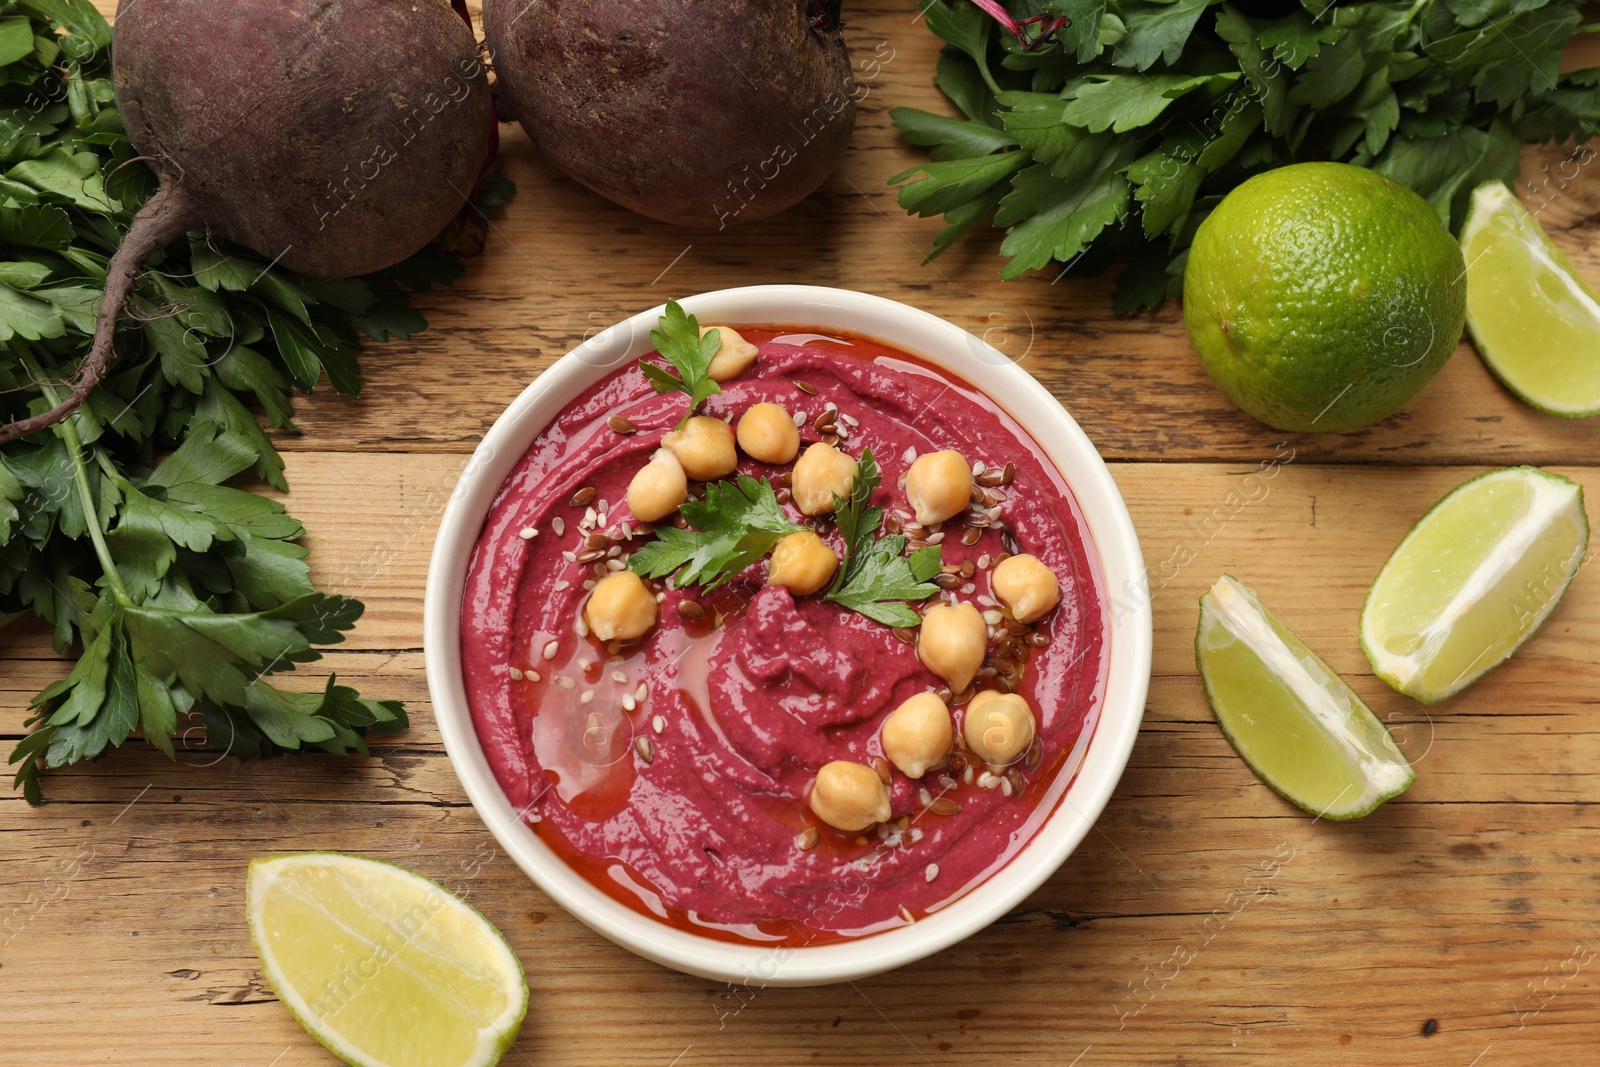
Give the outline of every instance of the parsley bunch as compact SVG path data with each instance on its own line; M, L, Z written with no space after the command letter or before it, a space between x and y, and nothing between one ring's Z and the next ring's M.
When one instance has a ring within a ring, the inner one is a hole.
M1005 279L1058 262L1064 275L1091 275L1132 257L1117 286L1115 308L1130 312L1180 293L1187 250L1198 226L1226 193L1253 174L1299 160L1336 160L1367 166L1416 190L1453 226L1460 226L1471 189L1486 179L1516 179L1518 143L1589 139L1600 127L1600 67L1559 74L1560 51L1571 36L1600 26L1579 26L1581 3L1540 0L1386 0L1222 3L1217 0L1005 0L1016 23L1039 15L1070 18L1067 26L1052 22L1052 48L1016 36L966 1L923 0L928 27L947 43L934 79L965 120L900 107L891 114L909 142L931 148L932 161L896 176L901 207L920 216L943 215L949 226L936 237L930 259L985 219L1004 229Z
M211 746L244 758L309 748L366 754L365 731L398 732L408 723L398 702L366 700L330 677L318 693L286 692L265 679L319 657L314 646L338 642L363 611L360 602L315 591L298 540L305 531L279 504L228 483L247 473L282 491L284 464L254 413L258 409L272 427L293 431L290 387L309 391L325 378L337 393L358 394L357 338L407 337L426 325L405 294L460 275L456 260L432 250L377 276L333 282L308 280L236 252L196 240L172 246L144 273L130 303L137 324L121 329L112 368L81 409L56 427L0 448L0 625L30 613L52 626L57 651L80 650L70 674L34 698L31 734L10 755L27 798L39 802L39 770L99 756L137 731L170 757L178 729L193 715ZM122 130L109 77L110 28L87 0L0 0L0 420L11 420L52 407L88 343L109 256L135 212L157 187Z

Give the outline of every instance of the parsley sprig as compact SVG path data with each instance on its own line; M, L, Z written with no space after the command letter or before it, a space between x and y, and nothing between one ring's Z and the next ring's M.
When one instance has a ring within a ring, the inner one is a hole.
M735 482L723 481L707 484L704 501L686 501L679 509L692 529L663 526L656 530L657 539L630 556L629 569L643 577L660 578L676 573L675 584L680 588L692 585L714 588L735 576L767 554L782 536L805 528L791 521L776 499L774 487L766 480L741 475Z
M10 755L27 799L40 801L40 770L102 756L137 732L166 755L196 722L210 749L246 758L307 749L366 753L365 732L394 733L408 724L399 702L367 700L330 677L318 692L286 692L268 680L320 656L315 646L339 642L363 612L360 602L315 590L298 540L305 530L280 504L229 483L252 476L282 491L284 464L252 408L272 426L293 431L291 392L327 382L339 393L358 393L357 338L407 337L426 326L406 294L459 276L458 262L431 249L382 274L341 281L312 281L225 247L194 240L173 245L140 277L110 371L76 413L53 428L0 447L0 626L31 613L53 628L57 651L79 650L69 674L33 700L32 731ZM90 4L77 0L13 0L0 21L0 79L8 105L0 110L0 422L52 407L88 342L110 252L156 183L123 132L110 81L111 29Z
M631 555L628 569L646 578L673 576L678 588L697 585L713 590L764 557L784 535L806 529L788 519L769 480L740 475L737 480L707 484L704 501L686 501L680 509L690 529L666 526L656 529L656 539ZM824 599L892 627L915 627L921 617L904 603L923 600L939 592L930 581L943 565L940 546L928 546L905 558L903 535L880 536L883 511L869 502L882 477L870 448L863 449L848 498L835 496L835 523L846 544L846 555Z
M1133 257L1120 277L1114 307L1129 312L1180 293L1187 251L1197 227L1227 192L1254 174L1301 159L1330 159L1369 167L1418 191L1448 224L1460 226L1472 187L1490 179L1516 180L1518 142L1585 141L1600 130L1600 67L1559 73L1563 44L1576 33L1596 30L1580 24L1582 3L1547 0L1302 0L1301 4L1241 5L1203 0L1003 0L1016 23L1042 13L1072 20L1052 32L1053 48L1019 39L966 0L921 0L928 27L950 45L940 57L936 82L965 119L898 107L891 115L909 142L931 148L931 161L896 176L901 207L920 216L943 215L948 227L934 239L930 259L986 219L1005 230L1006 279L1060 262L1069 275L1095 274Z
M865 447L859 460L848 499L835 496L835 523L846 543L846 556L824 598L893 628L914 627L920 623L920 616L903 602L923 601L939 591L930 580L942 567L942 549L934 544L914 552L909 558L904 556L905 538L899 535L879 536L883 518L882 508L870 504L871 496L882 480L872 449Z
M688 420L706 399L721 392L720 385L709 376L709 368L721 344L719 331L713 328L702 337L696 317L687 314L677 301L669 301L656 329L651 330L651 340L656 349L678 371L677 375L656 364L641 360L640 369L658 393L681 392L690 396L689 408L679 426Z

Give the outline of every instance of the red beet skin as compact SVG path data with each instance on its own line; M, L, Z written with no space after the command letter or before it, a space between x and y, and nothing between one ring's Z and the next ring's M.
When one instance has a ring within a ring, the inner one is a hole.
M718 228L771 216L813 192L836 169L851 136L859 93L837 18L837 3L824 0L724 0L694 4L677 0L484 0L484 21L499 84L502 112L519 120L550 162L598 193L642 215L679 225Z

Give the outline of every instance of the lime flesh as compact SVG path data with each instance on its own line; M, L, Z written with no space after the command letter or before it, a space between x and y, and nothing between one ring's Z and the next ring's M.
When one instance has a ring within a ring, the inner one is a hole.
M1292 803L1318 816L1341 820L1362 817L1410 786L1415 774L1384 726L1341 677L1264 607L1251 588L1225 574L1202 599L1195 653L1210 704L1222 730L1242 758L1266 784Z
M1600 298L1549 238L1543 228L1502 182L1489 182L1476 188L1460 240L1467 266L1467 324L1476 348L1493 373L1517 396L1543 411L1572 418L1600 413Z
M1361 641L1376 674L1399 691L1429 704L1453 695L1511 655L1534 632L1557 603L1583 560L1589 534L1580 485L1532 466L1492 471L1453 489L1411 529L1379 573L1369 593L1361 618Z
M252 860L246 892L249 926L265 975L282 1002L314 1039L355 1067L488 1067L498 1061L518 1032L528 1004L528 991L519 962L495 928L469 905L432 881L393 864L339 853L304 853Z

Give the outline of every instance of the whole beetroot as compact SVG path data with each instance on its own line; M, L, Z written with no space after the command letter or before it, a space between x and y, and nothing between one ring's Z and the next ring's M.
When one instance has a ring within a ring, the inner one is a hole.
M317 278L350 277L391 266L416 252L443 229L471 195L487 162L494 119L487 77L470 26L442 0L122 0L115 24L114 80L117 100L129 138L160 179L160 189L137 213L109 267L91 349L81 362L69 397L50 412L0 428L0 443L55 424L82 403L108 367L118 316L147 258L189 230L202 230L235 242L286 268Z
M838 20L839 0L723 0L717 3L688 3L683 0L484 0L485 31L499 83L501 112L518 119L550 162L592 190L642 215L684 226L719 227L766 217L787 208L816 189L836 169L853 131L857 90Z

